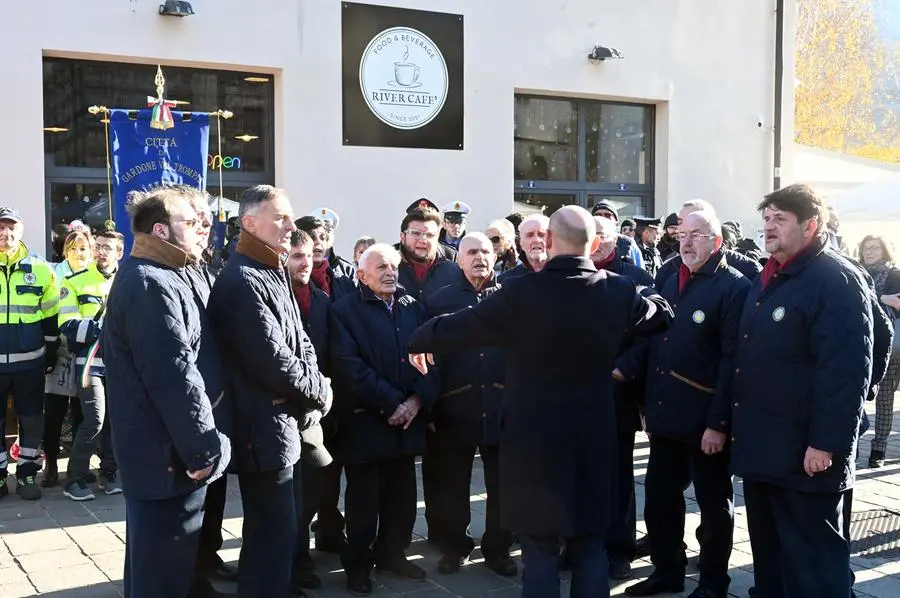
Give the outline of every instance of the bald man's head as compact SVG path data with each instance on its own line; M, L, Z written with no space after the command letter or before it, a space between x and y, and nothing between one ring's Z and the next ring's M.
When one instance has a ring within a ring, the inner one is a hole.
M589 257L600 241L596 237L596 226L593 216L586 210L578 206L565 206L554 212L550 219L547 243L549 258L562 255Z

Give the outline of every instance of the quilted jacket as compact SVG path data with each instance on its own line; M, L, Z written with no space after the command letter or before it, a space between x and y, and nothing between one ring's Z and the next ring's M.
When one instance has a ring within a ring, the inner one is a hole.
M212 341L203 325L201 309L185 277L187 255L176 247L150 235L138 234L130 257L122 262L110 292L102 342L106 367L107 396L112 435L124 491L134 500L159 500L186 494L221 476L230 460L231 448L227 438L216 426L206 385L198 365L199 348ZM185 473L214 465L214 473L203 481L194 482Z
M238 473L277 471L293 465L301 458L301 446L298 421L302 422L310 413L328 411L330 393L327 382L319 370L314 347L303 327L300 313L280 255L248 232L243 230L234 256L229 259L214 285L209 302L209 312L221 349L228 378L228 388L234 408L234 461Z

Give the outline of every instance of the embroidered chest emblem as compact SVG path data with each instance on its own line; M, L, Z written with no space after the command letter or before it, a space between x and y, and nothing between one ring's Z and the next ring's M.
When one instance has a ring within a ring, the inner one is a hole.
M692 315L692 319L696 324L700 324L704 322L706 318L706 314L701 310L695 310Z
M36 276L32 273L26 273L24 276L24 282L27 284L34 284L36 281Z
M772 319L776 322L780 322L784 318L785 314L785 309L782 305L773 310L772 315Z

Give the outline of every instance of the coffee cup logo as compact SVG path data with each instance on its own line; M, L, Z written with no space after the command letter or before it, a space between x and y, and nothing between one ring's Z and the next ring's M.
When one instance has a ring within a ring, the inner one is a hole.
M441 111L446 100L448 88L448 75L445 59L436 44L425 34L415 29L404 27L395 27L383 31L373 37L362 54L359 77L361 92L369 109L383 122L395 128L408 130L422 127L432 121Z

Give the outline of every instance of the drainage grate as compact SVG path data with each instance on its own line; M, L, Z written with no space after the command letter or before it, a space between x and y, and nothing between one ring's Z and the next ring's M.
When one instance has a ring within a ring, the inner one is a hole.
M900 513L884 510L873 510L853 513L850 526L851 548L851 553L865 558L892 559L900 558Z

